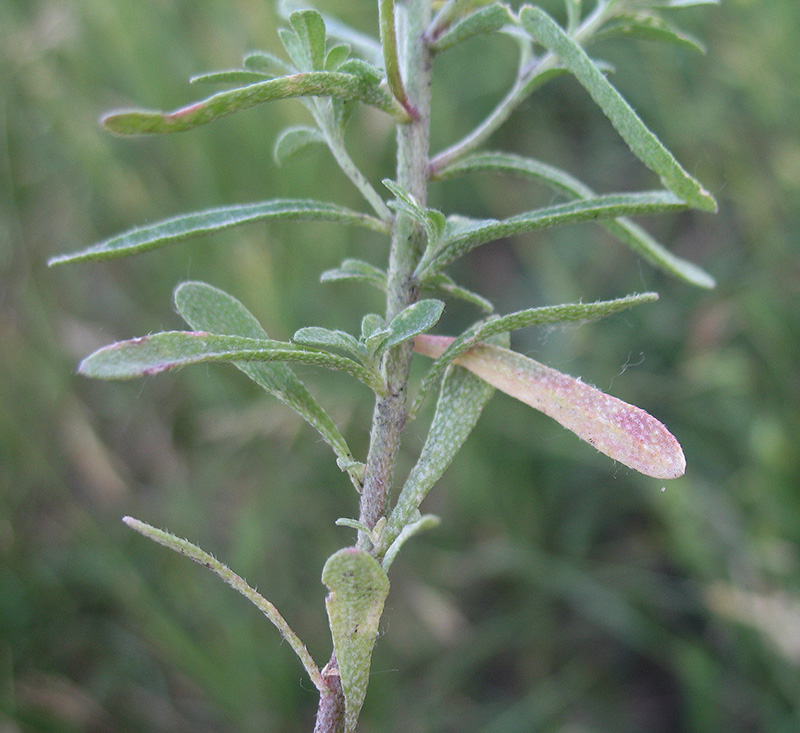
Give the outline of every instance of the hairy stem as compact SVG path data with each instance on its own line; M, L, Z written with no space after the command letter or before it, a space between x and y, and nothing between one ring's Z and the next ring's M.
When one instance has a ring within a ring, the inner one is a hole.
M430 86L431 56L422 35L430 20L430 0L408 0L407 5L398 7L398 44L402 52L400 59L405 80L408 102L417 112L411 123L397 125L397 182L424 206L427 199L430 110ZM386 393L376 399L363 487L361 496L359 521L371 530L385 514L402 432L407 419L407 387L413 344L409 342L392 349L385 355L382 367L388 387ZM425 234L422 228L407 215L399 212L394 221L388 271L386 314L387 323L404 308L418 300L419 286L413 275L425 245ZM344 703L335 654L322 672L330 691L320 696L315 733L339 733L344 729ZM367 532L359 531L358 548L374 552L372 540Z
M344 728L345 709L343 692L335 652L328 663L321 672L322 678L327 688L326 692L321 693L315 722L314 733L340 733Z
M430 8L428 0L409 0L400 19L400 39L404 46L403 58L409 99L417 111L417 117L410 123L398 126L397 181L424 206L427 199L427 177L430 113L430 87L431 57L422 37L429 21ZM384 358L383 368L388 388L387 393L376 400L359 520L370 529L385 514L388 494L391 487L401 435L407 416L407 384L413 344L407 343L390 350ZM425 234L420 225L402 212L396 218L393 231L388 273L386 316L387 323L403 309L419 298L419 287L413 274L425 245ZM365 532L360 532L358 545L363 549L372 550L371 540Z

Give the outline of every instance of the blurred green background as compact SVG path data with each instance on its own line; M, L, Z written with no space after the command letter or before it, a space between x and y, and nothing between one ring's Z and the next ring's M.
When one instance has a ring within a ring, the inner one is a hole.
M318 273L350 255L384 263L383 241L370 234L326 224L252 226L113 263L47 269L46 258L185 210L283 196L313 196L360 208L360 200L323 149L303 152L295 165L277 169L270 148L281 127L307 120L302 104L290 101L258 108L181 136L117 140L100 131L98 115L119 105L173 108L198 97L185 78L197 72L235 66L247 49L278 50L275 10L264 0L211 3L122 0L2 0L0 15L0 731L298 731L311 730L316 696L289 648L254 608L206 571L132 533L119 520L126 513L189 538L226 561L279 607L321 663L330 653L319 574L326 556L351 541L351 529L333 527L334 518L356 514L356 497L316 434L230 367L197 367L132 383L96 383L75 376L78 359L109 341L182 325L171 307L171 291L183 279L203 279L243 299L278 339L307 324L355 330L363 312L380 308L378 295L359 285L318 285ZM800 429L800 261L797 250L800 227L800 5L786 0L724 0L721 6L684 10L678 19L708 44L708 56L632 40L592 50L617 65L616 83L681 161L720 199L719 216L688 213L644 222L669 247L713 272L720 285L707 293L666 278L587 224L482 247L457 267L457 275L507 310L658 289L659 303L578 328L520 333L515 347L647 409L665 422L685 446L687 476L664 485L618 467L542 416L502 395L492 401L465 450L424 506L444 518L442 527L410 543L396 564L363 718L363 731L787 731L800 729L800 456L793 444ZM490 145L555 162L602 191L653 187L657 182L631 156L576 82L553 81L514 115ZM465 132L489 110L514 75L514 45L501 38L471 43L436 60L434 151ZM432 188L432 204L465 214L503 216L550 201L549 194L517 180L474 177ZM301 371L358 451L364 451L371 409L369 394L341 376ZM378 113L364 112L350 127L353 155L374 180L392 174L392 132ZM325 2L358 28L375 28L373 2ZM409 432L403 472L424 438L425 416ZM452 304L441 330L452 332L475 314Z

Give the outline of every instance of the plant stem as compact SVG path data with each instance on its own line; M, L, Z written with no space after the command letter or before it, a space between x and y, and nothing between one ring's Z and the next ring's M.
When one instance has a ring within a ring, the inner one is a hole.
M412 122L397 125L397 182L424 206L427 200L430 103L431 56L424 40L424 32L430 21L430 0L408 0L406 7L398 8L398 44L403 51L400 57L408 102L417 112ZM361 496L359 522L371 529L386 512L402 432L407 420L407 387L413 344L409 342L392 349L385 355L382 367L388 388L385 394L376 398L363 488ZM405 214L399 213L394 219L387 281L386 322L419 299L419 286L413 274L425 246L425 233L421 226ZM315 733L339 733L343 730L344 700L340 687L336 687L338 672L335 654L322 672L331 691L320 696ZM372 540L366 531L359 531L358 547L374 553Z
M335 652L329 662L323 669L321 674L328 691L321 694L317 712L314 733L339 733L344 730L345 709L343 692Z
M404 46L403 58L407 93L418 115L411 123L397 126L397 182L425 206L427 198L431 57L423 38L430 16L430 0L409 0L399 23L400 39ZM360 521L370 529L385 514L387 497L391 487L401 434L407 420L407 384L413 345L408 343L390 350L384 358L383 369L388 387L387 393L376 400L360 510ZM419 286L413 274L425 245L425 234L420 225L402 212L395 219L389 260L386 315L387 323L403 309L418 300ZM358 546L366 550L372 550L371 540L365 532L360 532Z
M323 132L328 142L328 146L337 163L342 170L361 193L383 222L388 222L392 220L392 213L383 200L368 180L355 164L347 152L341 134L333 120L329 104L326 110L326 106L317 99L309 108L318 126Z

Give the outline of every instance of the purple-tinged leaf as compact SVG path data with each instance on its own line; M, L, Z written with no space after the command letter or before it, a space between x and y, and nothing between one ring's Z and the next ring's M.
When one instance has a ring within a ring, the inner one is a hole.
M513 351L481 342L453 360L498 389L546 414L609 457L645 475L663 479L680 477L685 471L685 458L679 443L663 424L639 408L606 394L576 378L564 374ZM416 338L415 347L418 352L433 358L440 356L454 340L450 337L422 335Z

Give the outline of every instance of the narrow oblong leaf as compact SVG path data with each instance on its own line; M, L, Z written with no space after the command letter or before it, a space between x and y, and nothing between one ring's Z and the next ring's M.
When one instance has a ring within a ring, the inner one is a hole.
M349 333L339 330L332 330L320 327L304 327L295 332L292 338L293 342L302 345L326 349L334 348L346 351L354 356L361 357L365 356L365 350L358 340Z
M614 194L583 199L535 210L502 220L470 220L459 216L450 227L450 218L442 238L435 246L428 249L418 266L416 276L423 281L429 274L435 274L442 268L480 245L510 236L565 224L630 215L641 215L665 211L685 209L687 205L681 198L667 191L656 191L630 194Z
M597 195L591 188L561 169L546 164L540 161L508 153L484 152L467 156L447 166L438 172L436 179L443 180L468 173L485 171L503 173L542 182L553 190L570 198L592 199ZM609 233L656 267L690 284L705 288L712 288L716 285L714 278L696 265L673 254L635 223L625 218L618 218L598 221Z
M407 113L397 104L393 98L376 84L365 84L362 78L349 73L322 71L313 71L289 75L221 92L206 99L170 112L139 110L124 110L110 113L101 119L103 124L110 132L120 135L160 134L186 131L211 122L220 118L265 102L297 97L314 96L332 97L345 100L356 100L376 107L402 121L408 121Z
M552 18L540 8L527 6L520 11L520 21L532 38L556 55L589 93L636 156L648 167L659 175L665 187L699 210L716 211L717 206L714 198L699 182L686 172L672 155L646 126L628 103L612 85L586 54L577 42L564 32Z
M116 343L100 349L84 359L79 368L79 373L88 377L104 379L129 379L152 375L192 364L211 362L239 362L243 361L300 363L319 366L348 373L377 391L384 389L374 374L353 360L326 352L306 349L287 342L212 334L205 332L172 331L159 333Z
M307 672L312 682L321 693L326 693L329 689L311 655L307 648L285 620L274 605L260 594L229 568L211 555L187 540L126 515L122 520L127 526L151 540L186 557L211 570L225 582L255 605L277 629L297 655Z
M191 77L188 81L192 84L233 84L240 86L260 82L274 78L274 74L270 74L253 70L241 69L229 70L205 73Z
M641 13L630 16L621 16L612 23L604 27L602 31L591 38L593 44L613 37L622 36L638 39L667 43L702 53L706 50L704 46L699 40L670 23L660 16L648 13Z
M225 335L267 340L268 335L259 322L242 303L232 296L210 285L200 282L184 282L175 289L174 298L176 310L192 329ZM234 362L235 366L267 392L296 412L314 428L332 448L339 461L353 461L352 451L333 420L288 366L282 363Z
M468 302L486 312L490 313L494 311L494 307L492 303L482 296L459 285L448 275L444 273L438 273L437 275L428 278L425 282L425 287L434 289L451 296Z
M390 179L385 179L381 182L397 197L390 203L390 207L405 213L418 222L425 228L429 243L435 242L439 240L446 226L446 219L443 213L437 210L422 207L412 195L398 184Z
M280 58L268 52L256 51L248 53L244 58L242 63L246 69L262 72L274 77L274 76L294 73L298 70L288 64Z
M221 207L178 216L158 223L126 232L81 251L54 257L49 260L50 265L73 262L104 260L145 252L192 236L210 233L247 223L277 219L290 220L334 221L342 223L361 226L386 233L388 226L376 218L325 202L297 199L286 199Z
M336 38L349 44L360 55L378 67L382 62L383 54L380 42L375 38L359 31L335 17L325 13L321 13L329 37ZM279 0L278 9L281 16L288 19L292 12L308 8L310 4L304 0L300 1L294 0Z
M479 341L527 327L557 323L583 322L608 316L637 305L655 301L659 298L656 292L632 295L608 301L598 301L594 303L573 303L527 309L502 316L478 322L450 342L444 352L438 356L421 383L411 413L415 414L430 390L437 382L442 373L455 358L468 350Z
M491 385L475 376L464 368L451 365L447 370L443 380L432 423L419 458L403 486L394 509L391 513L384 534L386 546L390 546L418 511L421 503L448 467L476 425L482 411L495 391ZM422 339L432 337L416 337Z
M571 33L578 27L580 22L582 9L582 0L565 0L567 15L567 30Z
M284 129L276 141L273 154L275 160L278 165L282 165L290 158L301 150L313 144L326 143L326 139L322 132L318 129L305 126L295 126Z
M376 559L366 552L355 548L344 548L327 559L322 574L322 583L330 590L325 602L345 700L345 733L354 732L365 696L368 683L372 652L377 638L378 628L384 605L390 586L388 577Z
M305 70L320 70L324 67L325 53L325 40L326 34L324 21L319 13L311 8L293 12L288 19L302 46L307 64Z
M366 262L356 259L345 259L338 268L325 271L320 275L320 282L330 282L342 280L356 280L370 283L385 293L387 286L387 279L384 271Z
M564 374L513 351L482 342L453 360L495 387L549 416L609 457L645 475L663 479L677 478L685 472L685 458L679 443L663 424L639 408L606 394L576 378ZM421 353L435 358L443 353L452 342L452 338L423 335L416 339L415 348Z
M440 318L444 309L444 302L434 299L425 299L408 306L393 319L388 326L389 334L380 346L384 350L388 350L432 328Z
M338 69L349 57L351 49L348 44L338 44L333 46L327 51L324 64L325 70L334 71Z
M384 331L387 331L384 318L378 314L368 313L362 318L361 327L361 334L362 340L366 341L374 337Z
M387 574L390 568L400 550L407 540L419 533L439 526L441 521L438 516L430 514L420 516L417 520L405 525L386 551L381 562L382 567Z
M507 24L513 23L514 19L508 6L502 3L495 3L479 9L463 18L448 28L446 32L439 36L432 45L432 49L437 52L441 52L477 35L489 34L498 30Z

